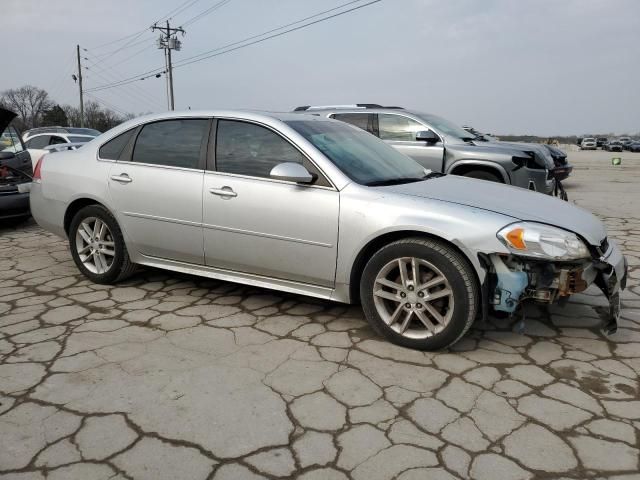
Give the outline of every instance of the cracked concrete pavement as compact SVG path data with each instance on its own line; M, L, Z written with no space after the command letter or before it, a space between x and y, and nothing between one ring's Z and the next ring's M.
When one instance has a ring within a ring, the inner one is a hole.
M531 309L522 335L515 320L491 318L487 324L478 324L452 350L426 354L396 347L375 336L363 319L360 308L228 283L147 269L119 286L93 285L74 268L66 243L29 222L15 229L0 229L0 479L232 479L293 478L325 480L425 479L638 478L640 450L640 218L638 214L640 155L618 167L611 167L606 152L575 152L569 158L577 167L567 185L570 196L598 213L629 257L630 275L619 332L607 338L597 330L604 301L594 289L576 297L566 308Z

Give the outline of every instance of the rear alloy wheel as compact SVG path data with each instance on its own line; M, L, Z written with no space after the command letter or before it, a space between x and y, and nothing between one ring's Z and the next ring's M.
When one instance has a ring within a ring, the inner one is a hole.
M104 207L100 205L90 205L80 210L74 217L71 223L69 233L69 239L71 254L79 270L87 277L95 283L109 284L114 283L127 277L135 271L135 265L130 261L122 233L113 215Z
M112 266L115 258L115 244L112 233L105 222L96 217L87 217L81 221L76 231L75 240L75 245L78 256L84 267L92 273L97 274L106 274Z
M467 261L456 251L445 244L429 239L414 238L394 242L380 249L370 260L364 270L361 285L361 298L365 315L376 331L394 343L404 346L424 350L433 350L446 347L456 342L467 330L475 319L478 301L477 289L474 274Z
M472 178L490 181L500 183L504 183L501 178L500 178L495 174L482 170L473 170L462 175L466 177Z

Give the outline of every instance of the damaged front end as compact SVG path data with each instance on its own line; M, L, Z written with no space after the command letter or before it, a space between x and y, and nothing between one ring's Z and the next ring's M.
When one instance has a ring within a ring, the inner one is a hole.
M626 260L615 243L606 239L598 246L588 246L575 235L549 226L522 223L505 229L497 235L509 249L523 254L496 253L484 256L484 262L488 271L484 293L486 305L496 311L512 315L524 301L546 304L556 303L563 305L573 294L582 292L595 283L609 300L609 310L602 328L606 334L615 333L620 313L620 293L626 286L627 265ZM560 246L560 235L565 243L564 248Z

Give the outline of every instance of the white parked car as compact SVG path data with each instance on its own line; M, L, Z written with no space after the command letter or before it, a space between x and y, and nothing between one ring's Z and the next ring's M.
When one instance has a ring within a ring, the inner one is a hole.
M596 150L597 148L597 143L596 139L591 137L588 137L583 139L580 145L581 150Z
M26 136L25 144L31 156L34 169L36 161L40 158L53 150L58 151L60 146L67 146L71 145L76 146L93 140L97 136L86 134L56 133L37 133ZM91 129L82 129L86 131Z

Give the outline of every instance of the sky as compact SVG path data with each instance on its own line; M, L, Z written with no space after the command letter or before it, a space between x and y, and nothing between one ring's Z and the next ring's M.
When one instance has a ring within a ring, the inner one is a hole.
M287 111L299 105L371 103L394 105L437 114L488 133L505 134L563 135L614 132L619 134L640 132L640 0L383 0L358 10L248 47L174 69L176 109L230 108ZM136 113L159 112L167 110L165 78L153 77L98 91L89 90L164 67L164 53L155 46L157 35L147 27L171 13L171 26L184 26L182 50L173 52L174 62L248 38L343 4L350 0L228 0L204 16L196 17L221 0L0 0L6 59L0 77L0 91L30 84L47 90L56 102L78 104L78 88L70 75L76 73L75 44L81 45L86 100L95 100L118 111ZM359 0L350 7L371 1Z

